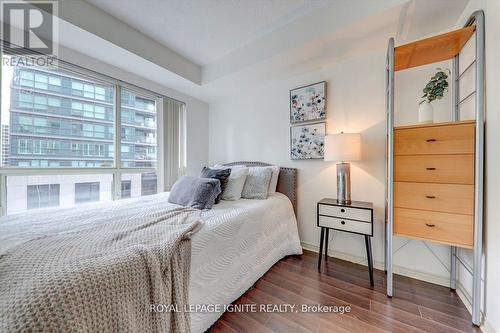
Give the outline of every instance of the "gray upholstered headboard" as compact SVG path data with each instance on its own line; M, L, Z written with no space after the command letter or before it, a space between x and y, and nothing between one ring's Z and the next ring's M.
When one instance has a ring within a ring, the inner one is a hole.
M292 168L280 167L280 172L277 187L277 191L287 196L290 200L296 214L297 208L297 196L296 192L297 176L297 168ZM226 166L238 165L253 166L271 166L271 164L260 162L234 162L223 164Z

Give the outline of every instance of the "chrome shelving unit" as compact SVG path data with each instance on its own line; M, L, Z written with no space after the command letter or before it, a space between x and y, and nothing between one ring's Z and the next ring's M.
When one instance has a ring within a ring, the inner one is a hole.
M475 26L475 61L469 66L475 66L475 91L470 95L475 95L475 119L476 123L475 140L475 189L473 267L469 267L458 256L456 247L451 247L450 286L451 290L456 288L456 271L457 263L463 265L465 269L471 271L473 279L472 302L472 323L478 327L481 323L481 286L483 242L483 223L484 149L485 105L485 34L484 11L476 11L470 17L464 27ZM390 38L388 44L386 67L386 117L387 143L386 152L387 156L386 163L386 232L385 265L387 273L387 296L393 297L393 208L393 165L394 103L395 45L394 38ZM454 55L453 60L452 71L455 82L452 86L453 112L453 120L456 121L460 119L459 110L460 105L471 96L459 97L460 76L459 69L459 55ZM466 68L462 73L470 69Z

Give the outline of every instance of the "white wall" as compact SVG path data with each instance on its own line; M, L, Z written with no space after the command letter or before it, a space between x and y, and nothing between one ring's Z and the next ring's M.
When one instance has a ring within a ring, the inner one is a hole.
M437 72L437 68L448 69L452 69L452 61L443 61L438 63L417 67L396 72L395 77L395 125L406 125L418 123L418 111L419 103L422 99L423 89L433 75ZM445 92L442 99L433 101L431 104L434 110L434 122L446 122L452 120L452 86L453 82L451 75L448 79L449 87L448 92Z
M187 140L186 144L187 158L187 174L198 175L203 166L207 165L208 157L208 123L209 109L208 104L200 100L174 90L142 77L136 75L73 50L60 46L59 53L60 58L66 61L97 72L152 91L165 96L184 102L186 105L186 132Z
M256 160L298 168L298 221L301 240L306 247L317 248L319 241L319 230L316 226L315 213L316 202L324 197L336 197L335 163L320 161L291 161L289 155L289 89L323 80L327 80L327 133L361 132L363 140L363 160L352 165L352 191L354 200L373 201L375 208L375 223L373 249L376 267L382 268L384 256L384 215L385 121L385 45L381 45L380 50L334 65L328 65L319 69L278 79L269 79L250 90L246 89L226 100L210 105L210 164L240 160ZM395 239L395 270L400 273L422 278L446 285L448 281L449 249L442 245L412 241L406 245L407 239ZM336 233L330 245L333 255L354 261L365 261L365 249L362 237L345 233ZM416 75L402 74L407 80L408 89L412 89L411 97L398 100L408 114L407 119L416 118L421 90L434 71L434 66Z

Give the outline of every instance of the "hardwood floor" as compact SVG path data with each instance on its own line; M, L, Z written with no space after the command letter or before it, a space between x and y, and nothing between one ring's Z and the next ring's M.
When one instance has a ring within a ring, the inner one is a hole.
M365 333L380 332L426 332L441 333L464 332L481 332L480 328L472 327L470 315L456 293L448 288L397 275L394 276L394 297L390 300L385 293L385 273L379 270L374 271L375 286L371 289L366 266L351 263L329 257L327 264L323 260L321 273L317 269L317 254L306 250L302 256L292 256L284 258L275 265L249 290L232 304L254 304L258 308L263 304L295 304L299 311L275 312L227 312L210 328L208 332L331 332L361 332ZM348 313L309 313L300 311L302 304L318 305L317 304L344 306L349 305L352 310Z

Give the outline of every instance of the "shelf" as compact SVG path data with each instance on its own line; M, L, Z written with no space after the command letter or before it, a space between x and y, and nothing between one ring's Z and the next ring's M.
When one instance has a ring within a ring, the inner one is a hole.
M438 123L431 123L415 124L409 125L395 126L394 128L395 130L402 129L422 128L431 127L447 126L461 124L470 124L475 123L475 120L465 120L463 121L446 122Z
M411 43L396 47L394 55L395 55L394 69L397 71L450 59L459 53L464 45L475 32L475 26L469 26L464 28L436 36L424 39Z

